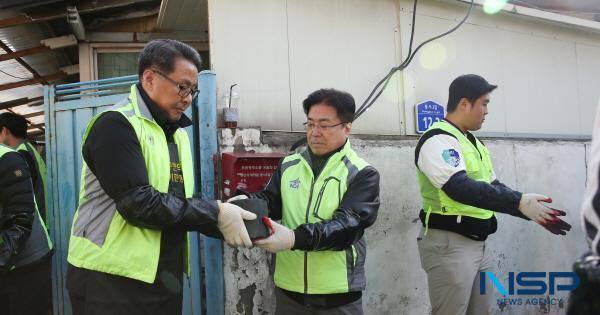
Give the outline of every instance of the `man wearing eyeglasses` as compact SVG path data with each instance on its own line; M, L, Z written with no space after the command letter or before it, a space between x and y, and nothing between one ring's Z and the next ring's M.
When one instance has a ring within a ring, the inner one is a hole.
M255 242L256 246L276 254L274 280L276 287L276 314L362 314L362 292L365 288L365 278L364 267L366 255L366 243L363 231L375 222L379 205L379 175L376 169L358 156L351 147L349 137L355 112L355 103L351 94L331 89L322 89L311 93L302 104L308 119L305 123L308 147L304 152L284 157L266 188L261 192L249 194L250 198L261 198L268 202L271 219L281 220L281 224L272 221L273 233L270 237ZM231 199L242 199L249 196L239 195Z
M197 77L201 64L200 55L192 48L175 40L154 40L145 46L139 57L139 84L133 85L127 98L92 119L84 133L82 151L84 163L82 171L79 205L74 217L69 247L67 284L74 314L182 314L182 280L187 260L186 231L197 231L224 239L231 246L252 246L243 222L257 217L232 204L192 197L194 180L192 157L188 136L183 129L193 123L184 113L198 92Z

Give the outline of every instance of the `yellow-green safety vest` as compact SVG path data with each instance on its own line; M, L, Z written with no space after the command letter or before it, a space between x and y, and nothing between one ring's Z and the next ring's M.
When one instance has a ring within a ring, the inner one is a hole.
M12 269L10 270L33 263L45 256L52 250L53 246L45 225L41 217L35 200L35 196L33 193L33 184L32 186L32 192L34 201L35 209L30 235L29 236L20 247L16 257L11 258L10 262L11 266L6 269ZM0 158L10 152L18 153L14 150L4 145L0 144Z
M30 153L34 157L37 168L42 181L44 196L44 200L46 207L46 217L42 219L48 224L48 220L49 214L48 215L49 202L49 197L47 188L46 177L47 176L46 171L46 165L43 159L39 153L29 142L25 140L16 148L16 151L26 151Z
M343 148L329 158L317 178L314 178L313 172L309 163L310 159L308 152L288 156L282 161L280 187L282 203L282 224L293 230L303 223L314 223L331 219L334 212L339 206L349 184L359 171L369 165L353 151L349 139ZM365 288L364 264L366 253L366 242L364 236L347 250L304 251L292 250L283 251L276 254L274 281L276 286L286 290L307 294L328 294L361 291Z
M96 177L89 169L84 160L81 175L79 205L73 221L67 261L77 267L130 278L153 284L156 276L160 252L161 231L130 225L117 211L114 201L105 193ZM108 110L122 114L132 126L139 141L146 165L150 185L163 194L168 192L170 180L170 159L167 141L163 130L153 118L135 85L132 85L129 97ZM174 140L177 145L184 181L185 197L191 199L194 189L193 164L188 134L182 129L178 129L174 134ZM82 143L84 143L94 123L103 113L92 118L84 134ZM186 255L188 262L186 267L189 271L189 243L188 241Z
M423 208L426 213L425 225L427 226L429 215L432 213L443 215L454 215L467 216L482 219L488 219L495 215L493 211L463 204L452 199L441 189L435 187L421 170L417 168L417 174L420 186ZM466 170L466 175L471 179L488 183L492 182L493 170L491 158L488 150L476 137L476 147L461 131L451 124L445 121L441 121L433 124L424 134L439 129L451 134L458 140L461 150L460 157L464 159Z

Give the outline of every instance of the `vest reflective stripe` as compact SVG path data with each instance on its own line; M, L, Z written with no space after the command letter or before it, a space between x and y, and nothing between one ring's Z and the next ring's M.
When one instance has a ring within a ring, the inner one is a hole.
M427 214L426 219L426 227L428 222L429 214L434 213L445 215L460 215L472 217L480 219L488 219L494 215L493 211L471 206L455 201L446 195L443 190L434 187L424 173L417 168L417 174L420 186L423 204L423 208ZM490 183L492 178L493 169L489 151L480 141L476 139L477 147L459 130L448 122L443 121L434 123L426 132L436 129L440 129L453 135L459 142L461 150L460 155L464 160L466 168L466 173L469 178L479 181Z
M359 171L368 166L367 162L357 156L350 146L349 140L342 150L332 155L316 180L309 163L308 153L296 154L287 157L283 160L281 168L282 175L280 184L283 212L282 224L293 229L304 223L315 223L332 218L334 212L338 207L347 189L349 183ZM345 251L312 251L307 252L290 250L277 253L274 279L276 286L289 291L312 294L322 294L339 293L365 290L364 264L366 253L366 243L364 237L355 244Z
M35 197L34 195L35 212L32 224L31 233L19 250L19 252L15 257L11 259L12 269L28 265L37 261L49 253L52 249L52 243L48 234L46 228L37 208L37 204L35 201ZM17 152L1 144L0 144L0 158L5 154L11 152ZM33 192L33 185L32 187L32 194Z
M46 208L48 208L49 201L48 198L49 198L48 193L46 181L46 165L43 159L36 149L27 141L23 141L17 148L16 151L27 151L34 157L37 168L42 181L44 195ZM48 213L46 213L46 218L43 218L45 222L48 222Z
M160 253L161 231L137 227L126 222L116 209L115 202L104 192L97 179L89 169L84 160L81 178L79 205L74 217L68 255L68 262L78 267L130 278L153 284L156 275ZM150 185L160 192L168 192L170 177L170 157L165 134L159 125L155 122L135 85L132 85L129 98L108 109L123 114L132 126L140 143L148 174ZM191 198L194 190L193 166L191 149L187 133L181 128L174 133L174 140L177 145L184 179L185 198ZM92 126L102 113L92 118L85 132L83 139L84 144ZM186 267L189 271L189 261Z

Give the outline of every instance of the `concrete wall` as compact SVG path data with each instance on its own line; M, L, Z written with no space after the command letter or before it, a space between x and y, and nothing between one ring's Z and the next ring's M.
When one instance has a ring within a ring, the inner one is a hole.
M499 230L487 242L496 266L496 273L505 284L509 271L570 271L573 261L584 252L586 247L579 218L579 208L586 179L586 169L589 143L580 141L504 140L489 140L483 140L492 153L496 172L500 180L519 191L544 193L552 197L556 208L564 209L569 213L565 219L573 225L573 230L565 237L554 236L536 224L502 214L498 214ZM417 215L420 208L419 189L416 183L414 161L414 149L417 138L395 138L371 137L367 140L364 136L351 139L354 149L380 171L381 177L381 206L376 224L367 230L368 252L366 267L368 285L364 294L365 314L427 314L430 310L425 272L421 268L415 239L421 226ZM269 275L271 256L258 249L233 249L225 247L226 314L274 314L273 283ZM264 134L250 130L234 131L223 129L220 134L223 141L223 150L252 151L258 152L285 151L299 134L276 133ZM530 305L497 307L497 313L508 314L565 314L565 304L548 308ZM554 297L567 299L566 294L562 293Z
M225 106L224 97L235 82L239 93L240 127L259 126L265 130L300 131L305 117L299 105L309 93L320 88L332 87L349 91L360 105L378 81L393 67L398 65L408 54L413 8L413 0L264 0L259 2L239 0L209 1L211 53L212 68L218 74L219 106ZM453 34L422 47L406 70L396 75L371 110L355 123L354 130L359 133L398 135L415 134L414 104L430 99L445 105L447 101L447 89L452 79L464 73L478 73L500 87L492 95L487 122L482 131L493 133L560 135L573 137L590 134L594 112L600 89L600 81L595 79L600 71L600 33L596 30L506 12L490 15L483 13L480 6L475 6L466 23ZM425 40L449 30L461 20L467 11L467 4L454 0L423 0L418 2L413 49Z
M484 13L480 6L475 6L466 23L455 32L423 47L413 62L403 73L406 126L409 135L413 130L414 104L430 98L445 105L447 101L447 88L452 79L463 73L478 73L499 87L492 94L489 109L490 113L481 131L489 133L575 135L590 135L597 101L600 94L600 82L589 79L600 71L600 63L597 57L600 53L600 33L542 19L532 18L506 12L490 15ZM420 43L451 28L464 17L467 7L465 3L461 5L454 1L418 1L416 26L414 43ZM413 0L402 0L400 7L400 28L403 56L408 52Z
M218 73L217 81L219 104L224 107L223 96L228 94L230 85L237 83L240 100L241 126L259 126L263 129L293 131L300 131L305 117L299 105L309 92L324 87L334 87L350 91L359 99L367 96L371 88L390 68L399 63L397 32L397 4L395 0L379 0L375 1L359 0L332 1L312 0L264 0L259 2L240 0L218 0L209 2L209 20L212 69ZM390 88L372 112L381 117L381 124L377 126L366 122L358 126L363 132L393 134L401 134L401 113L399 106L398 86L390 83Z

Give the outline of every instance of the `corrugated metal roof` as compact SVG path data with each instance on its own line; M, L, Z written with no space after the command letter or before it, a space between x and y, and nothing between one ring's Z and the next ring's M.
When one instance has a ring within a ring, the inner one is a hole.
M31 107L27 105L23 105L21 106L13 107L12 109L13 111L22 115L26 115L32 113L43 111L43 105L40 105ZM40 124L44 123L44 115L39 115L41 116L30 117L26 119L28 119L34 124Z
M5 28L0 28L0 40L13 51L19 51L30 48L41 46L40 40L50 37L46 30L42 28L42 24L33 23L32 24L22 25ZM60 66L55 51L46 52L22 57L23 61L36 71L41 76L49 75L58 72ZM0 84L4 84L31 79L35 76L14 58L9 60L0 61ZM34 84L31 85L0 91L0 102L6 102L23 98L33 98L43 96L43 84ZM32 106L26 105L12 107L11 110L19 114L24 115L43 111L43 105ZM35 116L26 118L33 124L44 124L44 115ZM16 16L18 13L4 10L0 12L0 19L4 19ZM8 53L4 49L0 48L0 54ZM40 131L38 129L31 129L30 132ZM0 112L5 112L8 110L0 110Z
M27 11L26 18L20 18L22 13L12 10L0 10L0 19L3 25L13 25L21 23L26 23L16 26L0 28L0 41L5 45L0 45L0 55L41 47L41 40L59 36L72 34L72 29L67 22L64 13L68 4L82 5L83 19L92 24L98 21L103 21L108 24L113 20L119 22L137 17L136 10L145 11L151 10L153 6L157 12L161 0L116 0L94 1L38 0L28 0L22 3L15 1L11 6L17 5L17 9ZM0 62L0 85L16 83L32 79L36 76L46 76L60 73L60 67L70 65L77 62L77 47L49 50L24 56L20 59L11 59ZM24 101L42 97L44 82L38 83L0 91L0 108L10 107L10 111L25 115L32 114L27 117L31 124L44 124L43 107L40 100L23 105ZM30 129L30 132L39 132L39 129ZM64 81L58 80L51 83L61 83ZM54 2L43 6L41 2L45 3ZM9 110L0 109L0 113ZM37 4L31 7L30 3Z
M32 23L32 24L16 26L7 28L0 28L0 40L14 51L41 46L40 40L47 37L38 23ZM15 59L0 61L0 84L23 81L34 77L32 73L28 70ZM31 55L21 58L42 76L52 74L57 72L59 68L58 62L54 52L48 50L48 52ZM25 97L31 98L41 96L43 92L43 88L41 84L37 84L18 88L0 91L0 102L8 101ZM13 12L2 11L1 18L5 18L17 15ZM8 52L0 48L0 52L3 54ZM15 108L15 110L23 110L23 108Z
M167 1L163 1L161 4L158 20L158 24L159 28L164 29L175 30L183 33L188 32L193 32L196 37L201 40L208 40L208 7L207 0L171 0Z
M41 46L40 40L50 37L45 35L39 24L35 23L33 24L23 25L0 29L0 39L14 51ZM23 57L23 59L41 75L46 75L54 73L58 71L59 65L54 52L50 51ZM5 62L0 62L0 70L2 67Z

